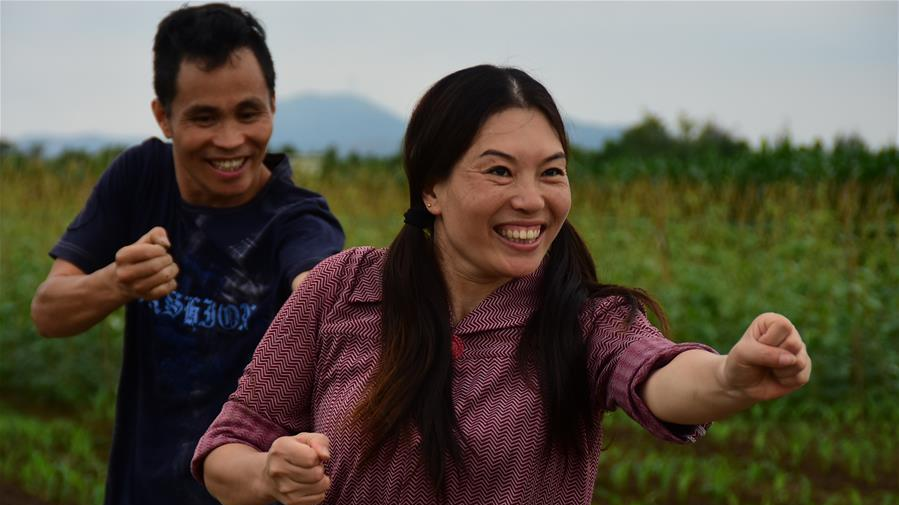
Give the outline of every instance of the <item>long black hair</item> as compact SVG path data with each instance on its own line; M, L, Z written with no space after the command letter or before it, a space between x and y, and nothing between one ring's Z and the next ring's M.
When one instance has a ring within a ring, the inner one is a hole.
M456 436L457 422L453 408L451 338L447 288L437 257L433 237L433 225L423 228L405 224L390 246L383 278L383 330L380 362L365 397L353 416L370 438L366 462L392 437L404 435L412 424L419 429L425 467L439 490L443 489L446 456L458 462L460 451ZM632 317L647 304L665 321L656 302L642 291L597 282L595 265L587 247L572 225L566 221L549 249L540 292L541 298L525 329L517 357L522 371L531 363L539 370L539 385L547 415L549 440L572 454L583 455L582 434L595 426L593 393L588 382L586 344L578 318L588 298L618 295L630 308ZM544 115L558 135L566 155L569 147L563 122L555 103L545 87L520 69L481 65L451 73L432 86L419 101L409 121L404 140L404 167L409 187L409 206L421 215L426 212L422 197L423 190L449 177L454 166L470 146L483 124L494 114L516 107L535 109Z

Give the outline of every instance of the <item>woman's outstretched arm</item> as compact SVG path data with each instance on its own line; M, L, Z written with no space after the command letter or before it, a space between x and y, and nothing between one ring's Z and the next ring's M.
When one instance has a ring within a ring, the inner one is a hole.
M727 355L718 355L699 350L685 351L651 375L643 386L642 397L653 414L664 421L680 424L701 424L725 418L759 402L778 398L796 390L808 382L812 364L801 337L789 320L780 314L766 313L757 317Z

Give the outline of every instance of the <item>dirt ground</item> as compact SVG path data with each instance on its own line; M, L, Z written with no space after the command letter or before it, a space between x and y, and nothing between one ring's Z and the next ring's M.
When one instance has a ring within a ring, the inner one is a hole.
M18 487L6 482L0 481L0 505L51 505L45 502L30 496L21 491Z

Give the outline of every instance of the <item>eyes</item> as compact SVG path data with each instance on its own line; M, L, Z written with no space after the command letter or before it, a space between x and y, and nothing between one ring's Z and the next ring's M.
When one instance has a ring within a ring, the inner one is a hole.
M215 109L200 108L199 110L189 111L185 114L186 118L190 123L200 127L211 127L218 123L224 116L219 110ZM260 119L264 116L264 111L255 107L245 107L237 110L235 117L238 122L247 124L252 123Z
M549 168L544 171L542 175L549 176L562 176L562 177L566 176L566 172L565 170L561 168L553 167L554 168Z
M210 126L214 124L216 120L216 116L212 114L199 114L193 115L189 117L189 121L199 126Z
M512 172L507 166L497 165L484 170L486 174L504 178L513 176ZM541 177L566 177L566 172L564 168L556 167L549 167L541 170L540 173Z
M495 166L487 169L486 173L497 176L504 177L511 176L511 172L508 168L501 166Z
M252 122L258 118L262 115L262 111L256 110L252 110L240 111L237 116L241 122Z

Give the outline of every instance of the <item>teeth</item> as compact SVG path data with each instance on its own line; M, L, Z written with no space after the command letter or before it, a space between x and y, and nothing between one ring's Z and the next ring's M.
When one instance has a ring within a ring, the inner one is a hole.
M237 158L239 159L221 160L216 160L212 162L215 167L220 170L225 171L234 171L238 169L244 162L246 158Z
M499 233L506 238L518 242L527 243L536 240L540 235L541 231L540 227L523 229L521 228L503 228L499 229Z

